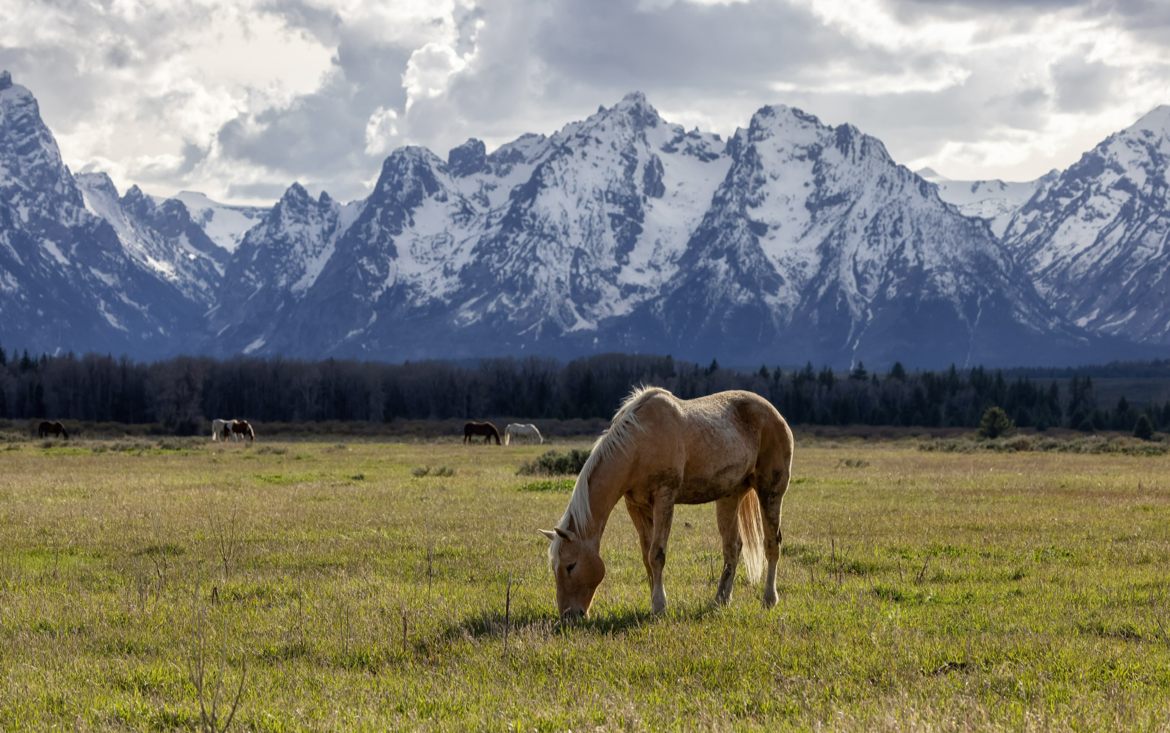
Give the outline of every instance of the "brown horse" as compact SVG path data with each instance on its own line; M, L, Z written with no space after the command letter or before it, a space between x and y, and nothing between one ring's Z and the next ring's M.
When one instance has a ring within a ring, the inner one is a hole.
M549 563L555 574L557 605L562 619L586 615L606 569L600 555L600 541L611 511L622 498L638 532L642 558L651 584L651 612L660 613L666 606L663 572L675 504L716 503L717 523L722 536L724 564L715 599L720 605L729 602L741 551L749 580L756 582L768 560L763 600L765 608L776 605L775 576L780 553L782 501L790 480L793 440L790 428L770 402L750 392L730 391L685 401L660 388L636 389L617 412L609 428L597 441L577 480L567 511L554 530L540 530L550 540Z
M61 422L55 421L42 421L38 427L38 434L40 438L44 438L50 434L62 437L67 440L69 437L65 428Z
M464 437L463 441L466 445L475 436L485 436L485 444L489 444L494 437L496 445L501 445L500 433L496 427L489 422L467 422L464 427Z
M239 436L242 438L246 438L252 443L255 439L255 434L253 428L247 421L241 420L234 420L231 425L230 430L233 437Z

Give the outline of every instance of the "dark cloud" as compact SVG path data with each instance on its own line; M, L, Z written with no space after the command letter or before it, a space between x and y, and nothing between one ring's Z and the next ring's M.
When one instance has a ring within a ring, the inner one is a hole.
M128 126L111 135L110 150L91 153L121 162L144 181L179 190L237 173L233 197L278 197L293 179L344 200L363 195L386 153L401 144L422 144L441 154L472 136L498 144L527 132L548 133L638 89L670 119L675 110L689 123L724 132L747 124L753 111L765 104L782 103L800 107L835 125L847 121L884 140L894 157L902 162L935 155L950 143L975 145L1044 131L1054 112L1090 116L1121 102L1128 80L1157 90L1166 64L1125 67L1110 57L1086 63L1092 45L1051 50L1037 29L1088 18L1101 28L1162 45L1170 41L1170 3L1152 0L877 0L899 26L891 39L821 14L796 0L770 0L709 4L677 0L478 0L472 6L456 2L449 18L412 18L413 31L386 24L384 17L396 4L334 6L322 0L262 0L261 6L152 3L133 16L69 0L9 0L38 19L45 9L57 13L38 25L54 33L0 34L0 64L38 95L43 111L58 135L103 124ZM215 78L143 92L138 82L178 55L198 52L195 30L238 13L245 23L257 13L325 49L311 73L328 66L325 75L290 85L307 93L272 92L258 83L242 91L214 89ZM973 42L935 42L920 32L938 21L970 21L976 28ZM135 138L150 129L170 147L143 152L132 148ZM366 153L372 115L390 110L375 145ZM199 134L167 128L185 114L200 122ZM421 80L410 92L404 78Z
M1011 16L1015 19L1030 18L1042 13L1077 11L1088 13L1099 13L1103 4L1100 0L883 0L885 4L901 22L913 25L939 19L953 20L974 18L990 20L997 15Z
M763 89L771 82L804 78L828 61L876 65L887 68L896 62L892 57L871 47L862 47L829 28L803 8L776 2L738 3L706 6L677 2L664 7L641 10L625 0L562 0L539 30L534 48L549 68L569 78L616 91L634 88L689 88L698 90Z
M1118 70L1100 61L1087 62L1082 55L1074 55L1057 63L1052 66L1052 75L1055 86L1057 108L1065 112L1095 112L1103 108L1114 96L1117 81L1120 75Z

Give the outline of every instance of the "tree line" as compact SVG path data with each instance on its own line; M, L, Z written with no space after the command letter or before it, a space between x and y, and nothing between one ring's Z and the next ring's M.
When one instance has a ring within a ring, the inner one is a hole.
M755 373L674 360L669 356L602 354L564 362L544 357L485 359L468 365L434 361L398 364L329 359L316 361L238 356L227 359L182 356L151 363L97 354L51 356L8 353L0 346L0 418L17 420L47 418L97 422L156 423L176 434L200 433L211 418L242 418L260 422L353 421L390 422L395 420L503 417L538 419L609 418L634 385L661 386L686 399L730 389L746 389L768 398L792 424L948 427L976 427L988 407L999 406L1019 427L1131 430L1143 411L1160 431L1170 429L1170 401L1138 408L1122 398L1117 405L1098 405L1091 377L1073 374L1065 389L1024 376L1006 379L1003 372L977 368L910 372L897 363L887 374L867 373L862 363L846 374L808 364L800 369L761 366Z

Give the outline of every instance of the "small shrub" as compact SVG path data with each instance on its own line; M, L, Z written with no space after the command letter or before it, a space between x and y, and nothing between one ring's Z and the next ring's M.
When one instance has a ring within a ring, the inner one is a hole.
M524 463L518 470L518 475L575 475L580 473L591 453L589 450L573 449L566 454L562 454L555 450L548 451L533 461Z
M867 467L871 464L868 460L862 459L845 458L838 461L838 467L844 466L850 468L862 468Z
M449 477L455 474L455 470L447 466L443 466L433 469L430 466L414 467L410 472L416 477L424 477L429 475L439 477Z
M564 479L548 479L531 482L521 485L518 490L524 492L550 492L565 493L573 491L575 484L575 479L566 478Z
M980 438L989 439L1011 436L1016 433L1016 426L1003 409L997 406L988 408L983 415L977 432Z
M1153 425L1148 415L1143 413L1139 417L1135 425L1133 433L1134 437L1144 441L1153 441L1155 432Z
M260 448L256 451L257 455L269 454L278 455L283 455L288 453L288 449L284 447L278 447L267 445Z

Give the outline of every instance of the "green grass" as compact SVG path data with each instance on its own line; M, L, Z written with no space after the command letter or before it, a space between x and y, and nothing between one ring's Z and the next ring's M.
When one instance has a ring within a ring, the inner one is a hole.
M670 730L674 729L1015 730L1167 729L1170 720L1170 458L1119 453L919 451L913 442L799 445L785 511L779 606L763 611L759 588L740 583L728 608L711 605L722 559L713 506L678 508L665 571L669 610L654 619L635 535L621 506L610 519L602 550L608 568L589 622L558 625L542 535L562 514L572 479L517 477L517 468L540 457L544 448L420 443L289 443L269 450L186 440L172 445L78 441L65 452L30 441L0 455L0 729L195 730L201 726L198 699L190 667L201 637L210 680L222 672L228 692L247 670L234 730ZM508 578L512 580L507 652L503 649Z

